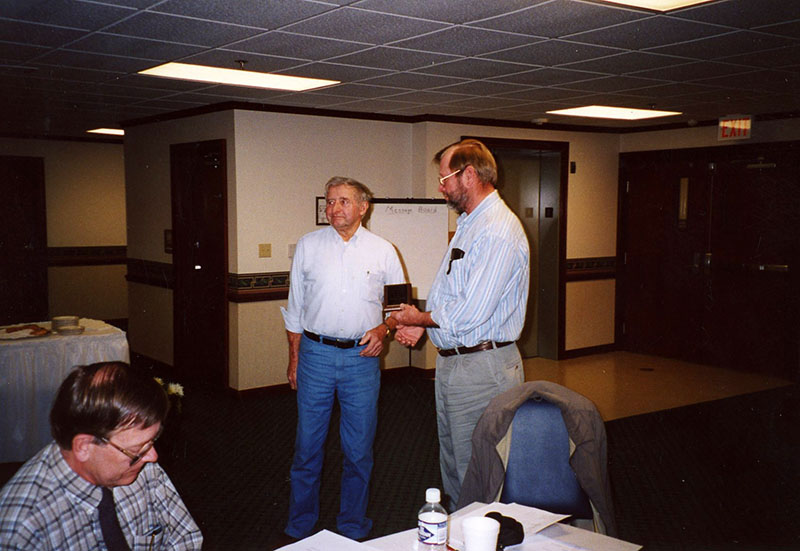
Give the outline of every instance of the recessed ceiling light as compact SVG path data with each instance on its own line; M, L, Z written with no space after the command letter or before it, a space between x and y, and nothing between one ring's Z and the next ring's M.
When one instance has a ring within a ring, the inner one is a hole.
M715 0L601 0L608 3L625 5L663 12L695 5L709 2Z
M579 107L551 111L547 111L548 114L562 115L583 117L600 118L630 120L636 120L661 117L678 115L682 114L681 112L665 111L646 109L625 108L595 105Z
M140 71L139 74L169 78L221 84L293 91L303 91L338 84L340 81L264 73L239 69L232 69L171 62Z
M103 134L123 136L125 131L121 129L107 128L95 128L97 129L87 130L87 133L92 133Z

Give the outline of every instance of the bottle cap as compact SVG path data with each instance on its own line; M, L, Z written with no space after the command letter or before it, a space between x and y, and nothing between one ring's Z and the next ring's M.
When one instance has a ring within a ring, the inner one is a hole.
M426 502L436 503L440 502L441 497L439 488L430 488L426 490Z

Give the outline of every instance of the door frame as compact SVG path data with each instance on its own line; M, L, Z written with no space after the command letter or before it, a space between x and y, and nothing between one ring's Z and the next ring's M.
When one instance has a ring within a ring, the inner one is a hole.
M222 227L218 229L223 233L223 248L222 252L224 267L221 275L222 281L218 298L224 312L220 334L224 349L223 364L219 372L215 372L215 381L198 381L204 384L210 383L212 388L228 388L230 379L229 368L230 361L229 312L229 302L227 296L227 286L229 266L227 189L228 183L227 166L227 141L223 139L213 139L194 142L170 144L170 170L172 209L173 272L174 276L173 297L173 366L178 374L183 377L188 376L185 366L187 359L192 356L185 354L185 338L177 333L181 325L183 312L180 306L187 300L202 300L208 297L185 296L184 281L186 274L192 272L180 270L182 266L188 270L193 263L191 256L184 245L182 231L186 229L176 222L180 217L180 208L178 198L186 195L177 187L181 184L175 173L176 168L173 163L175 152L178 148L194 147L198 153L203 146L209 147L218 146L222 153L222 171L223 183L221 188L223 211ZM200 160L204 155L200 155L193 160Z

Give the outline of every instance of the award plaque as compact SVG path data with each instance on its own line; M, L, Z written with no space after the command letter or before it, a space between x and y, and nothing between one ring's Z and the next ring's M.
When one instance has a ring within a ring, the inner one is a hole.
M401 304L411 304L411 285L407 283L402 284L393 284L384 286L384 299L383 310L386 312L399 310Z

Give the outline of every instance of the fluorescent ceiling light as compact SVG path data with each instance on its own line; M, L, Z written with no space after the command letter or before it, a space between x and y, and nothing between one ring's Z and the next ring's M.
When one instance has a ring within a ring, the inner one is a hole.
M642 109L626 108L592 105L590 106L578 107L551 111L547 111L548 114L598 118L630 120L636 120L661 117L678 115L682 114L681 112L665 111Z
M648 9L650 10L663 12L709 2L714 0L602 0L609 3L619 4Z
M121 129L107 128L95 128L97 129L87 130L87 133L92 133L103 134L123 136L125 131Z
M239 69L231 69L171 62L141 71L138 74L185 80L250 87L295 91L303 91L337 84L341 81L329 80L264 73Z

